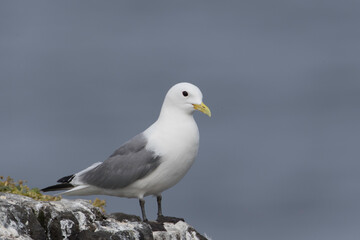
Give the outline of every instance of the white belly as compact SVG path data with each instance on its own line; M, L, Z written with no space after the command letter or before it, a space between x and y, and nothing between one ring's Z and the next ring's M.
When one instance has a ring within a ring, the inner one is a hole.
M137 181L130 185L129 188L133 188L142 189L143 194L144 196L151 195L157 195L178 183L185 175L192 165L194 161L197 154L197 149L193 149L190 153L184 154L180 154L175 158L164 156L161 163L157 169L153 172L144 178Z
M148 140L148 144L147 149L151 150L161 157L161 164L151 173L142 179L138 180L121 190L121 195L127 197L143 197L149 195L156 195L173 186L181 180L190 168L195 160L198 152L199 140L199 134L197 126L192 117L192 121L186 121L186 124L178 125L175 127L165 129L171 129L171 131L163 132L162 129L157 129L156 123L144 132L144 133Z

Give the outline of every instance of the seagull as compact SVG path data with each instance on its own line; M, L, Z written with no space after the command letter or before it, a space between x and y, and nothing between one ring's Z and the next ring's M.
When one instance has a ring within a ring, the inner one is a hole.
M193 164L198 152L199 144L199 132L198 127L193 117L193 113L197 110L211 117L210 109L202 101L203 95L198 87L189 83L183 82L175 85L167 92L158 119L151 126L125 143L117 149L104 162L98 162L79 172L59 179L58 184L43 188L42 192L68 190L60 194L71 196L96 195L106 195L139 199L143 221L147 222L144 197L152 195L157 197L158 210L157 215L159 220L163 217L161 204L162 198L162 192L178 183L184 176Z

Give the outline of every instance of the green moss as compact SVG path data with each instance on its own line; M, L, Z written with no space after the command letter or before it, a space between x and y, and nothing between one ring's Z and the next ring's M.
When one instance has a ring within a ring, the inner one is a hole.
M54 196L46 195L42 194L38 188L34 188L30 189L28 186L24 185L25 181L20 180L16 183L12 178L8 176L6 179L2 176L0 176L0 192L4 192L9 193L30 197L36 200L43 201L57 201L61 200L61 196ZM91 204L96 207L100 208L102 212L106 212L104 208L106 204L105 200L101 200L97 198L93 201L89 200Z
M28 186L24 185L24 181L20 180L16 183L12 178L8 176L6 179L2 176L0 176L0 192L4 192L21 195L33 198L33 199L41 201L57 201L61 199L62 198L57 196L43 195L38 188L34 188L30 189Z
M103 213L105 213L105 211L104 207L106 206L106 202L105 200L101 200L97 198L93 201L90 200L90 203L95 207L96 207L100 208Z

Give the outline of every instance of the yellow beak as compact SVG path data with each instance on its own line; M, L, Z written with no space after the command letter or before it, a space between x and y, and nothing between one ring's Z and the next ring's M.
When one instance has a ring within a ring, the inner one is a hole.
M211 112L209 108L203 103L199 104L193 104L194 108L194 109L198 110L207 115L210 117L211 117Z

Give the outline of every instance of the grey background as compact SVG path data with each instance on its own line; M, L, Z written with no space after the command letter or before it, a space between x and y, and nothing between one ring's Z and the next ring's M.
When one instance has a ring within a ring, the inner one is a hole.
M164 211L167 215L183 217L196 228L214 239L327 239L360 239L360 175L360 113L359 109L360 91L360 1L346 1L295 0L291 1L243 0L239 1L0 1L0 144L1 162L0 175L26 180L31 187L44 187L55 183L58 178L78 171L97 161L102 161L124 142L150 125L157 117L166 91L176 82L187 81L199 85L204 95L204 101L212 110L213 118L196 113L201 136L201 144L198 159L184 179L177 185L164 193ZM100 197L107 200L107 211L141 214L137 200L112 197ZM146 207L150 219L154 219L156 212L155 198L148 197Z

